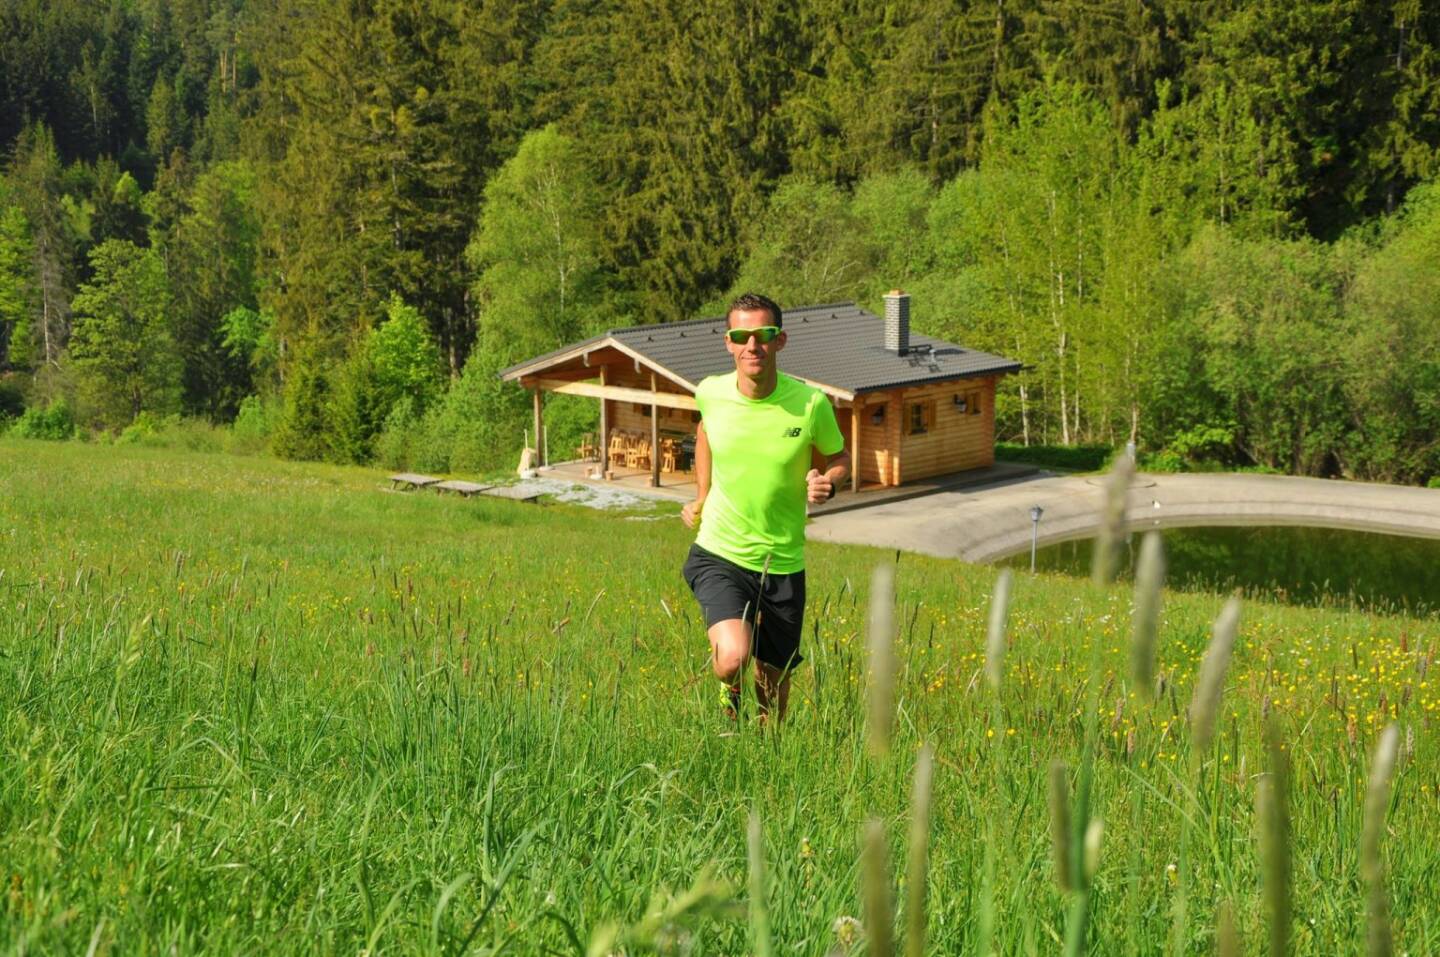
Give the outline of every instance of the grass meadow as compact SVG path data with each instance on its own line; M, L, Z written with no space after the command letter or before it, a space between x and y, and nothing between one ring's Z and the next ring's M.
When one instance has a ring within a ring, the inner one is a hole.
M1056 577L1015 576L998 687L984 677L994 569L858 547L809 546L807 652L784 732L725 735L701 620L678 571L689 539L674 505L629 514L385 492L380 472L211 454L0 439L0 947L15 953L597 954L814 955L886 952L881 914L900 930L923 913L928 954L1092 954L1371 953L1366 913L1387 899L1395 953L1440 953L1440 769L1435 738L1440 676L1430 678L1440 623L1245 603L1210 748L1197 750L1185 715L1223 595L1165 594L1159 633L1160 695L1152 700L1130 677L1132 591ZM867 749L865 621L873 568L894 564L895 725L890 749ZM928 861L907 878L912 778L924 742L934 749ZM1398 726L1398 757L1380 831L1365 832L1367 783L1382 726ZM876 826L869 909L861 899L861 834L872 817ZM925 873L923 911L908 902ZM1380 857L1362 868L1366 840Z

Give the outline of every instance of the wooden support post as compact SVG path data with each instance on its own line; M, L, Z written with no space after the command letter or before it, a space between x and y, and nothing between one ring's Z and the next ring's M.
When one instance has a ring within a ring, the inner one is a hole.
M651 443L652 487L660 487L660 457L658 423L658 405L652 402L650 409L651 431ZM658 392L655 373L651 372L650 376L651 392Z
M610 469L609 461L609 443L610 439L609 414L609 400L602 397L600 401L600 423L599 454L601 477ZM607 366L601 365L599 369L601 386L605 385L607 380Z
M541 465L549 464L543 461L542 451L544 447L543 436L542 391L538 386L533 392L533 420L536 461Z
M860 486L860 472L861 466L860 449L861 408L860 400L857 396L851 409L851 491L858 494Z

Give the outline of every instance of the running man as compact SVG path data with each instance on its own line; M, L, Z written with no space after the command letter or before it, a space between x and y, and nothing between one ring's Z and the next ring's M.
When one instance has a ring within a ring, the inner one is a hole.
M805 602L804 543L806 504L828 501L849 472L850 462L831 404L822 392L777 371L777 356L786 344L780 307L766 297L746 293L733 302L727 314L726 347L735 361L735 372L705 378L695 391L700 417L695 454L697 497L681 511L686 526L700 529L682 571L704 612L715 674L722 684L725 711L733 718L739 717L742 678L747 661L754 656L757 701L761 716L785 717L791 671L802 659L799 650Z

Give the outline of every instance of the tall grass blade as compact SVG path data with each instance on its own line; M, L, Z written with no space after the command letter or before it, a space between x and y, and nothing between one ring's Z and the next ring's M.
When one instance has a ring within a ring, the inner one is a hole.
M1367 951L1370 957L1389 957L1394 951L1380 845L1398 755L1399 735L1397 726L1392 723L1384 728L1378 740L1369 775L1364 808L1364 818L1360 846L1360 866L1362 878L1367 886Z
M1190 719L1193 742L1192 757L1198 761L1209 751L1218 717L1224 684L1238 629L1241 608L1239 598L1232 597L1226 603L1213 625L1212 639L1206 651L1199 670L1190 708Z
M1165 563L1163 541L1159 531L1150 531L1143 536L1135 577L1132 650L1131 661L1133 682L1146 698L1153 697L1155 681L1161 597L1165 574Z
M870 753L878 758L889 753L894 717L894 684L895 680L894 565L882 562L875 567L871 580L867 651L867 742Z
M906 878L907 892L905 957L924 957L927 926L926 915L931 805L934 765L933 748L927 741L919 751L914 772Z

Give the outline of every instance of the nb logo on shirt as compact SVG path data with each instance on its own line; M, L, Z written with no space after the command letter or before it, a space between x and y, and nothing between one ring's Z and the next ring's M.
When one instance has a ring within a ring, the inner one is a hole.
M802 431L801 427L793 427L791 428L787 428L783 433L783 437L788 437L792 438L800 436Z

